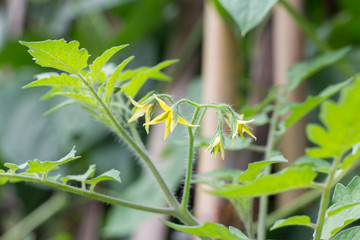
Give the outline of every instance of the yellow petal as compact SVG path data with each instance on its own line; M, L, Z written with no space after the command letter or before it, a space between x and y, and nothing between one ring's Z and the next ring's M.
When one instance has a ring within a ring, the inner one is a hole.
M133 115L128 121L128 123L132 122L143 116L147 111L147 109L142 107L143 108L138 108Z
M171 125L170 127L171 123L171 119L169 118L168 117L165 121L165 125L164 136L164 140L166 139L168 135L171 130Z
M224 154L225 156L224 151L224 147L222 143L220 142L219 146L220 144L220 150L222 159L224 160Z
M166 111L171 111L171 108L163 101L154 94L153 96L154 96L159 103L161 107L162 108Z
M159 115L149 122L148 122L144 124L145 126L148 125L152 125L163 122L168 116L169 112L165 112Z
M129 96L129 98L133 105L139 108L146 106L141 104L140 104L136 102L133 98Z
M150 115L152 110L154 106L154 104L150 104L152 105L149 105L148 109L145 114L145 123L149 123L150 121ZM145 129L147 133L148 135L149 133L149 125L145 125Z
M185 119L180 116L178 118L179 123L190 127L199 127L199 125L193 125L185 120Z
M256 140L258 139L251 133L250 129L246 126L243 127L243 128L245 132L255 139Z

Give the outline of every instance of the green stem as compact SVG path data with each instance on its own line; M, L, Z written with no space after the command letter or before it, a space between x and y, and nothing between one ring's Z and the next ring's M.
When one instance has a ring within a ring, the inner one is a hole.
M174 208L178 208L179 204L177 200L166 183L151 159L146 151L133 140L126 131L124 127L123 127L116 121L109 108L105 104L96 92L91 86L83 77L81 74L76 74L83 82L88 88L100 104L113 125L115 131L124 141L128 143L139 157L144 161L148 168L155 178L166 198L169 204Z
M254 229L253 212L253 199L254 198L250 197L248 199L248 215L247 232L250 239L253 240L255 239L254 233Z
M280 101L277 97L275 100L276 102L272 116L270 122L270 127L267 140L267 144L266 146L264 159L266 160L270 158L272 150L273 150L275 137L276 127L278 122L279 116ZM258 220L257 239L260 240L265 240L266 238L266 218L268 210L268 196L261 196L260 199ZM271 169L270 166L267 166L264 171L265 176L266 175L270 174Z
M194 143L194 137L192 129L192 127L188 127L189 146L188 153L188 158L186 172L184 187L184 189L181 204L181 208L184 212L187 209L189 200L191 182L192 170L193 161ZM198 115L200 108L196 108L195 112L192 119L191 124L194 124L198 116Z
M326 210L328 206L330 199L330 194L332 189L333 183L333 181L335 177L336 172L340 163L342 154L341 155L335 158L326 181L325 187L323 191L320 203L320 208L319 210L317 223L314 236L314 240L320 240L323 227L325 220Z
M48 180L43 181L42 179L36 177L19 175L12 175L5 173L0 173L0 177L8 178L14 180L26 181L38 183L50 186L61 190L79 195L84 196L97 200L111 204L116 205L122 206L138 210L155 213L164 214L172 216L175 216L175 210L170 208L160 208L143 205L116 198L98 193L89 191L71 186L59 183L54 181Z
M55 193L51 198L24 218L18 223L6 232L0 237L3 240L9 240L22 239L28 235L33 230L59 211L66 205L67 201L67 196L63 193Z

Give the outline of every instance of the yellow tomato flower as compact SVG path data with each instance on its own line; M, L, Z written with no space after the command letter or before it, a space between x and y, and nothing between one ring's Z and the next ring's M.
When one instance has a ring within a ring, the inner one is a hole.
M174 118L173 114L173 110L163 101L154 94L155 99L159 102L160 107L165 110L165 112L156 117L152 120L151 121L144 124L144 126L147 126L156 124L160 123L164 121L165 122L165 126L164 139L166 139L169 133L173 131L173 130L177 124L178 123L191 127L197 127L200 125L193 125L180 116L178 116Z
M154 106L154 104L153 103L149 104L140 104L133 99L129 96L129 98L132 103L137 109L136 109L134 114L133 115L128 121L128 123L132 122L145 115L145 123L151 122L150 121L150 115ZM147 125L145 125L145 129L148 134L149 132L149 126Z
M245 124L248 124L254 121L254 119L246 121L243 120L244 116L243 114L241 115L240 116L240 120L237 120L236 128L237 129L233 130L233 134L232 138L234 139L237 134L239 134L240 135L243 140L244 138L244 137L243 133L245 132L256 140L257 138L251 133L251 129Z
M222 138L221 138L220 134L217 134L217 135L212 141L209 146L207 150L211 149L211 153L214 153L215 158L216 157L220 149L222 159L224 159L224 146L222 142Z

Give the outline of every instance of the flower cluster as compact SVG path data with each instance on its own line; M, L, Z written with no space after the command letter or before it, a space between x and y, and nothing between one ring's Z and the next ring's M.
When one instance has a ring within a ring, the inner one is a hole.
M174 110L170 107L163 101L154 94L153 97L156 99L160 106L165 112L156 117L150 121L150 115L154 105L154 103L142 104L136 103L131 97L130 99L133 104L137 109L134 114L128 122L132 122L145 114L145 121L144 125L148 134L149 125L159 124L157 123L165 122L164 140L166 139L169 133L173 131L175 127L178 123L191 127L197 127L200 125L193 125L185 120L185 119L176 113L174 115Z
M199 127L199 125L194 125L188 122L182 117L180 115L177 108L178 104L175 104L171 107L167 105L164 101L154 94L152 95L154 96L149 98L142 103L138 103L130 97L129 98L133 105L136 107L133 116L127 122L132 122L145 115L145 121L144 125L147 133L149 133L149 126L164 122L165 124L164 139L166 139L169 133L173 131L175 127L178 123L191 127ZM256 140L256 137L252 133L251 128L247 125L255 120L244 120L244 115L239 115L235 113L228 114L229 110L225 115L225 119L230 127L231 129L231 138L234 139L238 134L244 140L244 133L246 133L250 136ZM224 159L224 135L222 129L222 120L224 116L220 110L218 113L219 117L219 124L218 128L213 137L208 147L208 149L214 154L215 158L220 150L222 159ZM161 108L165 111L151 120L151 114L156 102L160 105Z

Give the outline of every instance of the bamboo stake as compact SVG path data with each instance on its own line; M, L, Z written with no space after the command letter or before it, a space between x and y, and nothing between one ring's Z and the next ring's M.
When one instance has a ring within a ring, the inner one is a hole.
M202 79L203 85L202 96L203 102L224 102L228 103L232 102L236 92L235 81L236 74L234 65L237 61L236 41L232 31L221 18L211 1L205 2L204 13L204 27L203 48ZM205 186L196 187L195 204L195 215L200 222L211 221L218 222L220 212L219 205L219 200L215 197L203 192ZM218 158L214 159L214 156L202 148L200 152L197 170L198 173L208 172L222 167L226 163ZM215 132L218 122L217 118L214 112L208 112L205 116L202 125L202 136L211 137Z
M275 7L273 22L273 42L274 60L273 58L274 66L274 85L285 84L288 80L286 74L290 66L302 59L303 47L303 39L299 29L285 9L280 6ZM303 155L307 143L305 135L305 121L303 120L288 130L288 132L282 137L281 146L283 151L284 157L288 159L290 163L294 161L299 157ZM300 191L292 191L281 195L280 194L278 201L278 205L282 206L290 202L300 194ZM303 101L304 95L304 86L301 87L290 93L288 96L291 101ZM301 11L302 7L302 0L288 0L289 4L293 5L296 9Z

